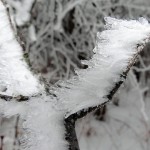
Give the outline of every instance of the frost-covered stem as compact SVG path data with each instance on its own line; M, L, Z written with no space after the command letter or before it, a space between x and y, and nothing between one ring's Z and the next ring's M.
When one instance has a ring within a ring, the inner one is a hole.
M24 42L20 39L20 35L19 37L17 32L18 31L16 31L14 26L11 20L10 13L10 11L8 5L5 0L1 0L1 1L5 7L6 9L7 16L9 20L10 26L13 32L16 39L20 45L23 50L25 50L25 47Z
M86 109L81 110L81 111L71 115L65 119L65 125L67 133L66 136L68 138L66 138L69 143L69 150L80 150L79 147L77 137L75 133L75 124L76 120L86 116L89 113L97 110L100 109L109 102L110 102L115 94L119 89L124 82L128 74L128 73L133 65L134 65L137 60L138 56L143 50L146 45L150 40L150 37L146 39L141 43L137 44L137 52L129 62L127 67L125 71L120 74L120 81L116 82L115 86L112 89L106 96L108 100L108 101L105 102L99 105L94 107L90 107Z

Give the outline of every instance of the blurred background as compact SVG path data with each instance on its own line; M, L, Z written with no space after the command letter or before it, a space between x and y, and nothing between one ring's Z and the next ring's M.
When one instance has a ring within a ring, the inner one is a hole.
M56 84L58 80L66 80L75 74L74 71L77 67L84 69L88 66L81 64L81 60L87 60L91 58L93 54L92 50L93 50L96 40L96 34L104 29L104 17L109 16L124 19L137 19L140 17L144 17L150 22L150 0L6 0L9 5L11 17L16 30L24 43L24 47L25 57L34 72L38 73L42 76L49 86ZM76 123L76 130L81 150L131 150L134 148L137 150L150 150L150 87L150 44L147 44L144 51L140 56L136 64L132 69L124 85L116 95L111 103L99 110L90 114ZM11 118L0 118L0 150L20 150L20 144L19 139L22 133L21 127L22 122L17 115Z

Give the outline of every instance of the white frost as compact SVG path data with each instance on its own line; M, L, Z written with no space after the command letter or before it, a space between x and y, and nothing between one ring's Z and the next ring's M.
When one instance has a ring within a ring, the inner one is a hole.
M28 96L36 94L40 92L43 88L40 84L38 80L36 78L29 70L25 61L24 60L23 55L23 51L20 45L16 39L9 21L8 18L5 8L0 0L0 21L1 19L0 28L0 89L1 89L0 93L2 94L14 96L21 95Z

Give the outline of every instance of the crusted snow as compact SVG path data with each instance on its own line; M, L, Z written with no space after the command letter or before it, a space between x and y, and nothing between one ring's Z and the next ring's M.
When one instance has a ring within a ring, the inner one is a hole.
M0 16L1 20L0 27L0 91L1 95L2 94L14 96L21 95L28 96L33 95L39 93L42 89L43 88L40 84L36 77L30 72L25 61L24 60L23 55L23 51L20 45L16 39L9 21L8 18L5 8L0 0Z
M88 68L84 70L76 70L77 76L71 79L66 82L61 82L60 84L63 88L56 89L55 93L63 103L65 108L67 109L68 113L66 117L80 110L85 109L89 107L98 105L108 100L106 97L109 92L114 86L115 83L120 80L120 76L123 71L125 71L129 61L137 51L137 44L143 42L146 38L148 43L148 38L150 34L150 27L148 23L144 18L140 18L138 21L134 20L129 21L125 20L119 20L109 17L105 18L106 24L106 30L101 33L98 33L97 36L98 37L96 46L94 50L94 54L93 58L89 61L83 61L84 64L88 65Z

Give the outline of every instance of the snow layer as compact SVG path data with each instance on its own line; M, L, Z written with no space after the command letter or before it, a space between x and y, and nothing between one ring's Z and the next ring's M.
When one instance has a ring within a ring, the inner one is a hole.
M108 100L106 97L114 86L117 81L124 80L120 78L121 73L126 70L127 66L135 53L137 53L137 44L146 42L143 40L147 39L147 43L150 33L150 27L148 23L144 18L140 18L139 21L133 20L129 21L125 20L119 20L112 18L108 17L105 18L106 24L106 30L101 33L96 34L98 38L94 53L95 53L93 57L90 61L83 61L84 64L88 65L88 68L84 70L76 70L77 76L71 79L66 82L61 82L60 84L63 88L56 89L55 93L59 98L64 105L68 112L67 116L74 113L86 108L98 105Z
M6 8L3 5L1 1L0 2L0 21L1 19L0 28L0 93L3 94L14 96L21 95L28 96L33 95L39 93L42 89L43 88L40 84L38 80L36 78L29 70L25 61L24 60L23 55L23 51L20 45L16 39L11 26L6 12Z

